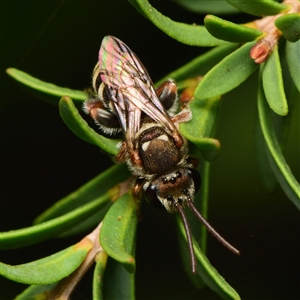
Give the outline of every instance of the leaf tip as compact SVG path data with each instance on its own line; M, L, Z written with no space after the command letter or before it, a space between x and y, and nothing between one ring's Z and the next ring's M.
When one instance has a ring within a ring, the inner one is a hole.
M200 150L205 160L211 162L215 161L218 157L220 153L221 144L219 140L211 138L207 138L206 141L206 142Z
M81 249L79 250L83 249L88 251L92 248L93 244L93 242L88 238L86 237L81 240L81 241L74 245L74 250Z
M129 256L126 261L123 265L124 267L127 271L127 272L131 273L131 274L135 272L136 266L135 260L134 257L130 256Z
M283 116L283 117L288 115L288 111L289 112L287 107L280 107L280 109L276 109L272 108L273 111L277 114L281 116Z
M204 21L207 20L212 19L214 16L210 14L209 14L204 17Z
M7 68L6 71L7 74L11 75L11 73L14 68Z
M62 96L64 97L61 97L60 101L65 102L67 102L72 101L71 97L67 96Z

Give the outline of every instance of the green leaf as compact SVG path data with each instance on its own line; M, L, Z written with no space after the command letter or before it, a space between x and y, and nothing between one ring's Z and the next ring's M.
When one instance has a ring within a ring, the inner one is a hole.
M191 25L174 21L158 12L155 8L150 5L148 1L144 0L130 0L130 3L140 12L142 12L143 16L147 17L151 22L168 35L174 39L182 43L193 46L215 46L227 43L219 40L210 35L207 31L204 26L195 25Z
M197 260L196 275L197 276L201 277L205 284L222 298L225 299L230 299L237 300L241 298L237 293L225 280L210 263L207 258L201 250L197 242L194 239L194 247L195 255ZM187 242L185 232L183 225L180 220L178 223L179 230L181 234Z
M290 112L287 116L283 117L271 112L272 118L273 126L275 130L276 136L282 152L283 153L285 152L285 148L289 139L290 133L290 129L293 122L294 113L295 109L294 108L299 96L298 92L290 76L287 65L286 58L285 60L283 56L282 65L282 71L284 84ZM269 155L268 151L260 126L259 122L257 121L255 131L255 144L256 148L255 151L256 155L261 176L266 189L269 192L273 192L277 188L279 184L277 179L270 164L269 159Z
M209 189L210 169L211 163L207 161L202 160L197 168L198 171L201 175L202 180L201 187L199 191L195 197L194 204L198 211L201 212L202 216L206 219L208 218L208 211L209 193ZM186 214L189 216L189 222L191 229L193 233L193 237L195 238L201 249L204 254L206 253L207 243L207 230L205 226L197 220L189 209Z
M60 233L56 238L64 238L77 235L81 233L86 232L91 229L96 227L104 218L105 215L109 209L113 202L109 202L102 208L94 213L94 214L75 225L67 230Z
M0 233L1 242L0 245L0 249L20 248L25 246L32 245L56 236L65 231L76 225L80 222L84 220L106 205L109 200L110 202L112 194L106 193L101 196L97 198L89 203L82 206L62 216L40 224L22 229L5 232Z
M230 44L228 45L218 46L203 54L194 59L176 70L170 73L163 77L160 81L155 84L158 86L168 79L171 78L177 81L177 82L182 81L186 79L206 74L212 67L218 63L225 57L232 52L237 48L237 44Z
M238 86L244 81L257 69L258 65L253 62L249 55L249 52L256 42L251 42L245 44L241 47L223 59L220 63L215 66L206 74L204 78L199 84L195 92L195 98L200 99L206 99L221 95L233 89Z
M34 224L41 223L59 216L73 210L105 193L119 183L124 181L130 177L131 173L129 172L126 164L116 164L93 179L72 193L57 202L43 213L35 220ZM58 237L60 238L75 235L94 227L104 218L104 216L112 204L110 201L102 208L89 217L80 222L71 228L61 233ZM114 194L119 195L118 187L115 190Z
M87 142L95 145L101 148L105 152L115 156L118 152L117 146L118 140L109 139L95 132L80 115L71 98L67 97L63 97L59 103L60 114L63 120L70 130L83 140Z
M289 70L294 83L300 93L300 67L299 69L300 61L300 41L294 42L296 43L291 43L287 41L286 44L286 57Z
M269 162L268 155L265 142L261 131L260 125L257 122L255 130L255 151L259 169L263 183L268 192L270 192L274 191L278 184L277 178L276 178Z
M284 79L286 91L288 92L287 97L289 103L290 111L291 111L286 117L282 117L272 112L272 123L275 130L276 136L282 152L283 153L289 138L290 128L293 122L294 106L296 101L299 96L295 87L288 73L284 71L286 68L285 62L283 59L283 75L285 75ZM256 150L255 150L258 162L264 185L269 192L273 192L278 185L278 182L269 161L269 155L268 151L259 123L257 123L256 126Z
M125 194L113 204L103 220L100 236L100 243L106 253L117 261L123 264L127 271L131 273L135 272L135 260L132 255L134 247L138 213L136 204L129 193Z
M94 270L93 281L93 300L100 300L104 299L103 295L104 281L104 273L105 271L108 258L107 254L103 251L100 251L97 255L95 259L96 262L96 266Z
M194 144L200 149L201 153L206 160L211 161L215 160L218 157L220 148L220 143L218 140L211 138L215 131L217 118L220 106L220 95L219 97L209 98L211 99L201 100L196 98L190 102L190 108L192 112L193 117L189 122L180 124L180 131L184 137Z
M58 283L53 283L55 284L45 285L32 285L30 286L15 298L13 299L16 300L48 300L48 292L52 290L56 285Z
M204 20L205 27L209 32L210 34L219 39L231 42L247 42L251 41L256 40L264 35L264 33L258 30L254 29L241 25L236 24L232 22L227 21L212 15L207 15Z
M284 90L283 80L282 77L282 73L279 56L277 47L274 47L273 51L265 63L262 73L262 79L264 91L267 100L272 110L279 115L284 116L288 114L288 106Z
M87 99L88 97L87 93L78 90L74 90L67 88L57 86L53 84L42 81L24 72L14 68L10 68L6 70L7 74L15 80L23 85L31 93L40 99L44 100L53 104L57 105L61 97L68 96L74 99L79 105L83 101Z
M134 274L128 273L125 269L122 264L118 262L113 259L109 258L108 261L104 277L104 287L105 285L104 294L104 299L130 300L135 300L135 285Z
M275 23L276 27L280 30L285 38L290 42L296 42L299 40L300 36L300 13L290 13L292 14L287 14L280 17L276 19L274 23Z
M257 16L266 16L279 14L289 9L289 7L271 0L257 0L253 1L237 0L227 0L228 3L235 7L239 10L246 13Z
M216 0L212 1L202 0L172 0L175 2L182 6L182 7L195 13L200 13L205 14L203 13L224 14L229 14L238 13L239 11L235 8L226 2L226 0Z
M110 189L114 187L117 184L127 179L130 175L127 166L124 164L118 165L116 164L111 167L100 174L70 194L58 201L39 216L35 219L34 224L38 224L52 219L63 215L76 209L81 207L85 204L90 202L96 198L106 193Z
M92 243L86 241L70 247L57 253L47 257L28 263L15 266L8 265L0 262L0 274L5 277L11 280L22 283L29 284L39 285L44 284L51 284L58 281L67 276L71 274L84 260L89 250L92 248Z
M258 95L258 104L259 120L265 143L267 147L267 153L269 160L270 164L277 179L285 193L288 197L299 210L300 208L300 186L299 184L291 172L290 168L287 163L282 153L275 131L274 126L272 122L271 115L271 111L268 107L264 94L262 87L260 84Z

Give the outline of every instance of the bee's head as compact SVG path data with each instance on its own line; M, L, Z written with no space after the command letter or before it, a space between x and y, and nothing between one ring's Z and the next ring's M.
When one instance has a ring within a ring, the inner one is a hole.
M193 201L195 193L199 190L201 183L201 178L199 173L196 169L179 167L173 171L167 174L161 175L156 178L146 187L145 192L145 197L148 202L153 205L157 207L161 207L161 205L166 208L167 211L171 213L177 211L176 206L180 206L184 207L187 202Z
M187 219L183 209L185 205L194 208L193 201L195 193L199 190L201 183L201 178L199 173L197 170L190 168L178 167L170 173L158 176L153 180L145 185L144 185L146 201L155 206L165 207L168 212L172 213L176 211L181 217L186 232L190 255L191 260L192 272L196 274L196 264L191 233Z
M230 244L218 233L214 229L205 219L196 208L193 203L194 196L200 187L201 183L201 177L196 169L179 167L175 170L167 174L159 176L144 186L145 192L145 197L147 201L156 206L165 207L168 212L177 212L180 216L185 229L190 255L192 268L192 272L196 274L196 264L191 231L184 210L186 204L196 217L207 229L215 238L231 251L239 256L240 252Z

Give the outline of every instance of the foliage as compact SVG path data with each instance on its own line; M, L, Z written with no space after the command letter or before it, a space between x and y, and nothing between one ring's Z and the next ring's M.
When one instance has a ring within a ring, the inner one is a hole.
M215 137L216 127L219 119L222 96L242 84L251 74L255 73L259 82L257 94L258 121L256 136L258 148L257 153L263 180L267 189L272 192L279 183L288 198L300 210L300 186L293 174L284 156L284 147L293 112L294 102L300 91L300 43L299 38L300 6L298 2L287 0L280 4L272 1L224 1L220 7L226 13L235 13L239 11L262 17L245 24L236 24L212 15L207 15L204 20L204 26L176 22L160 13L145 0L129 0L136 10L166 34L181 43L192 46L205 47L215 47L163 77L157 84L170 77L176 80L180 89L182 101L193 99L189 105L194 116L191 122L180 124L180 132L191 142L191 151L204 158L200 168L203 179L203 188L194 201L205 216L208 199L209 173L209 162L213 162L219 155L220 143ZM92 262L96 261L93 284L93 299L113 298L118 299L134 299L135 246L139 206L132 198L130 186L132 179L125 165L115 165L102 173L66 197L58 201L38 217L31 227L1 233L1 249L17 248L35 244L54 237L64 237L82 233L87 229L97 228L80 242L60 252L32 262L14 266L1 263L0 274L14 281L31 285L15 299L67 299L84 274L91 266ZM69 129L84 141L96 146L113 158L117 153L116 146L119 140L114 140L104 137L91 128L79 113L78 108L88 96L88 92L68 89L42 81L14 68L9 68L6 73L20 83L35 96L59 106L60 115ZM194 246L197 259L197 275L190 275L193 283L199 287L206 285L224 299L240 299L239 295L210 263L206 256L206 231L196 223L191 225L195 238ZM176 0L180 5L194 12L222 14L222 10L216 12L214 3L203 5L202 1ZM189 261L184 232L181 222L177 220L180 247L185 267L189 275ZM104 282L105 275L112 279L110 283ZM53 272L59 263L60 272Z

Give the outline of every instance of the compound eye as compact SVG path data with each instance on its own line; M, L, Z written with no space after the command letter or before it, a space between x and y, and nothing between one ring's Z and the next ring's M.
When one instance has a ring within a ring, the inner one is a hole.
M157 208L163 208L163 206L158 197L157 196L157 189L154 184L150 184L148 188L146 190L144 194L145 196L146 201L151 205Z
M200 174L197 170L192 168L188 168L189 172L189 175L192 179L194 181L195 193L197 193L201 185L201 178Z
M173 201L174 200L172 196L170 195L165 198L169 201Z

